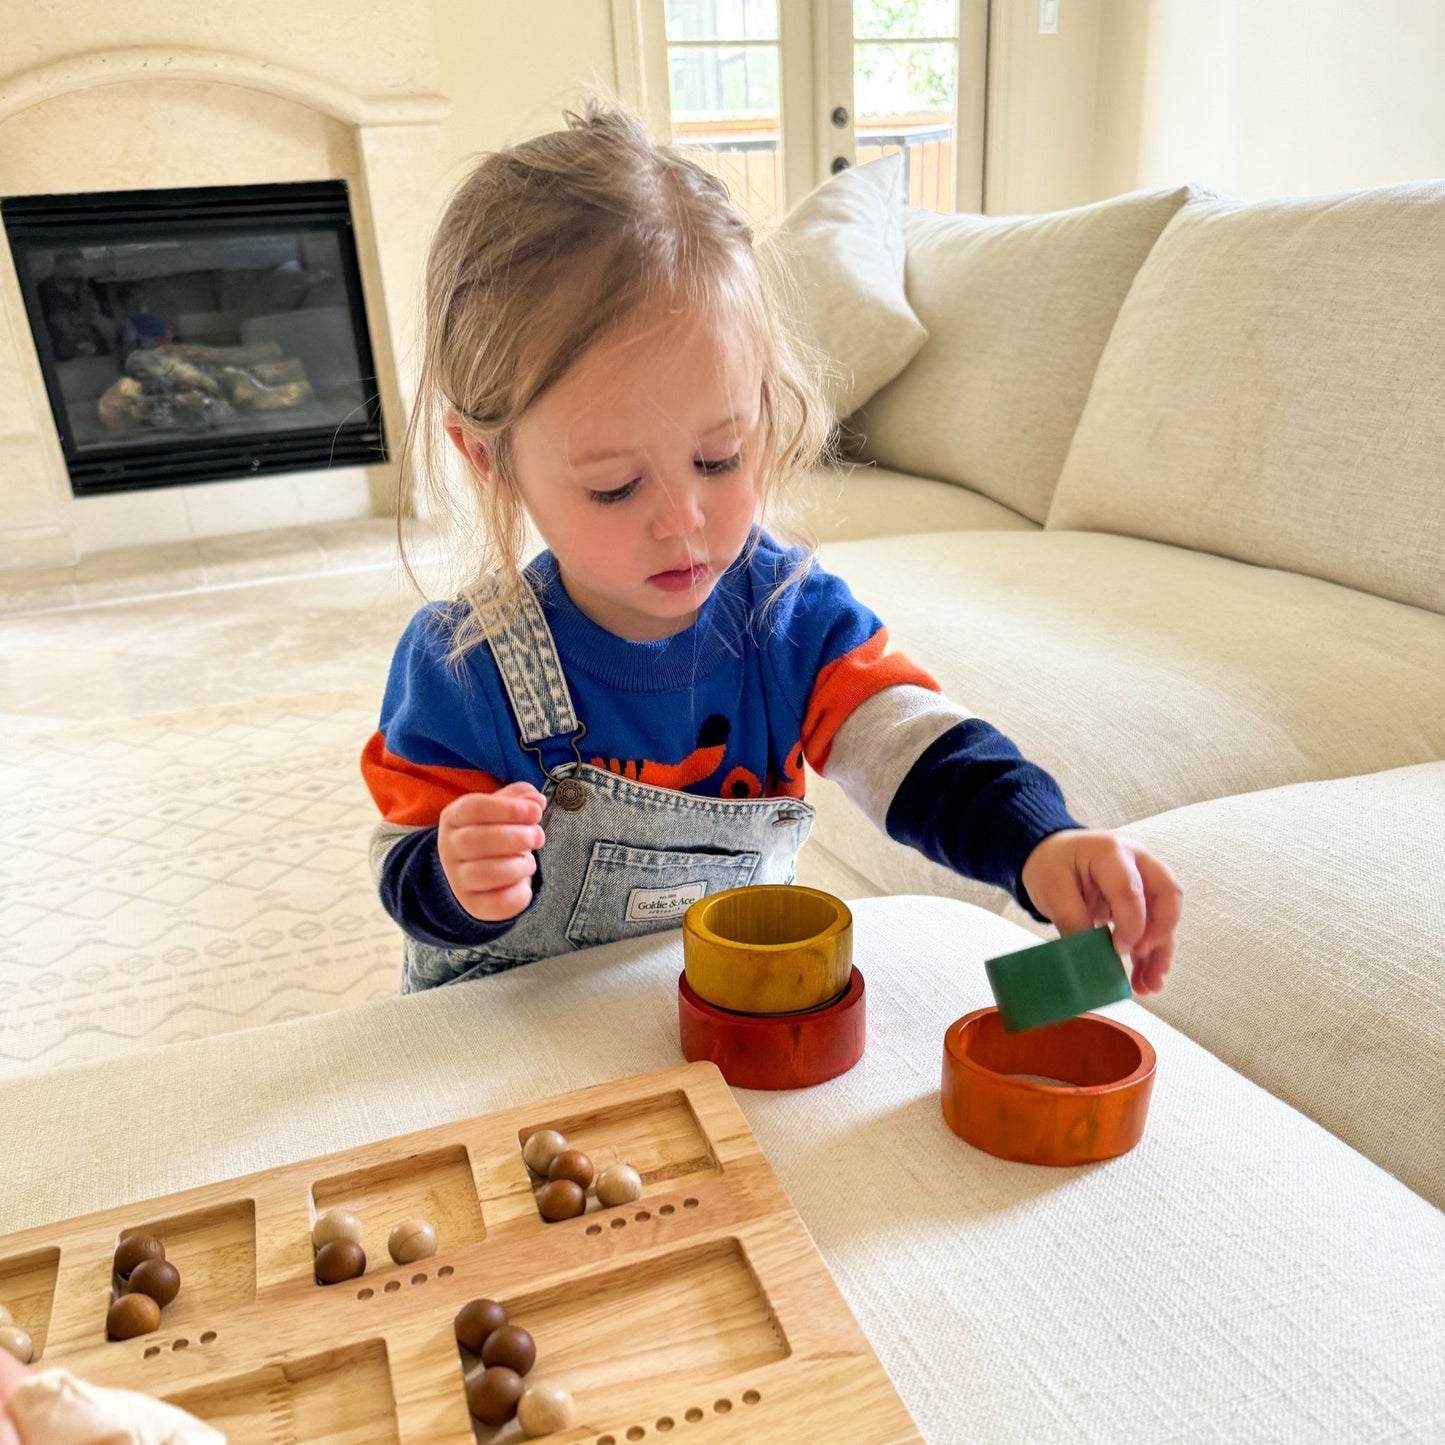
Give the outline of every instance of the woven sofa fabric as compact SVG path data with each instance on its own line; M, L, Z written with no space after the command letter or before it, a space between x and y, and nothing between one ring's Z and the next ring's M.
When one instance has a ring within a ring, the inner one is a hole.
M1170 860L1186 890L1177 966L1149 1008L1231 1065L1311 1117L1445 1210L1445 894L1445 762L1351 778L1304 784L1202 803L1132 825L1127 832Z
M1006 731L1029 757L1054 772L1076 817L1092 826L1116 826L1205 799L1445 758L1445 617L1316 579L1126 537L1045 530L1039 533L961 532L825 544L820 558L888 623L891 644L929 671L959 704ZM1000 909L1005 895L962 880L881 835L823 782L808 792L819 810L811 840L884 892L940 891Z
M800 487L786 516L819 541L836 541L936 531L992 529L1038 531L1040 525L967 488L870 465L845 465L818 467Z
M860 1064L829 1084L786 1093L736 1092L763 1150L927 1440L957 1441L965 1401L968 1438L1008 1445L1039 1442L1337 1441L1438 1438L1445 1403L1445 1217L1363 1157L1131 1002L1110 1010L1154 1043L1159 1071L1143 1141L1129 1154L1098 1167L1051 1169L1007 1163L976 1151L948 1132L938 1103L942 1040L948 1023L990 1000L982 960L1032 941L1022 929L944 899L863 900L855 908L855 957L867 976L869 1041ZM543 1098L554 1093L681 1062L675 1008L681 937L675 932L546 961L486 980L0 1085L0 1231L149 1196ZM35 1120L66 1119L62 1145Z
M1316 576L1438 611L1445 611L1445 351L1445 182L1428 182L1346 195L1236 204L1211 199L1192 203L1175 217L1139 272L1102 359L1048 517L1048 526L1126 533Z
M830 177L800 201L758 245L761 264L777 280L802 337L823 352L832 364L823 380L835 420L842 420L901 372L927 340L927 332L910 305L904 287L905 248L902 227L905 187L901 152Z
M929 335L926 343L900 376L872 398L851 424L865 436L866 455L886 467L965 485L1042 524L1099 359L1133 277L1173 214L1196 192L1186 187L1130 195L1070 210L1037 216L1002 218L908 210L904 216L907 297Z

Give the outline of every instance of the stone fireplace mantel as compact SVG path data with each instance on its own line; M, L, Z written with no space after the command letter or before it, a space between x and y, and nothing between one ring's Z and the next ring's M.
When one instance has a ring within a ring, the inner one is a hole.
M394 507L400 445L411 395L409 365L425 246L444 166L441 126L448 103L437 94L427 6L408 0L385 9L321 0L283 9L263 2L227 25L235 49L146 44L56 53L21 72L0 76L0 196L340 179L348 183L391 464L73 498L8 246L0 246L0 570L64 566L105 548L379 514ZM49 23L11 53L64 50L65 31L100 39L115 20L100 0L49 8ZM183 34L193 22L183 5L165 0L151 8Z

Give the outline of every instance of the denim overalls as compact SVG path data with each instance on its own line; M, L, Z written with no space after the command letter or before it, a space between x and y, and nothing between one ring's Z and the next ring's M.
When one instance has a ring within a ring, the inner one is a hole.
M814 809L797 798L724 799L709 798L634 781L584 763L577 745L586 730L576 717L552 636L531 585L524 579L520 610L506 629L489 639L523 745L538 756L547 804L541 822L547 839L538 856L540 888L530 905L496 941L459 949L442 949L407 938L403 969L403 992L479 977L566 952L679 926L688 905L705 895L754 883L785 883L793 880L796 856L811 828Z

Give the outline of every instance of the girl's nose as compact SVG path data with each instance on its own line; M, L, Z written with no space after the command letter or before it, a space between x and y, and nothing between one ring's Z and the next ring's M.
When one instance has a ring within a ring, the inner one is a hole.
M662 500L653 522L653 530L657 541L677 536L687 536L701 531L705 520L701 503L700 488L692 478L682 482L669 482L662 490Z

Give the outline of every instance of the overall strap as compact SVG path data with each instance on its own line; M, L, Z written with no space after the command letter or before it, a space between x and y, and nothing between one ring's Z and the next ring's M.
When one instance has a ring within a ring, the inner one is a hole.
M488 638L519 729L520 744L539 755L546 773L566 762L579 761L575 741L585 730L578 722L552 635L530 582L524 574L517 609L505 627Z

